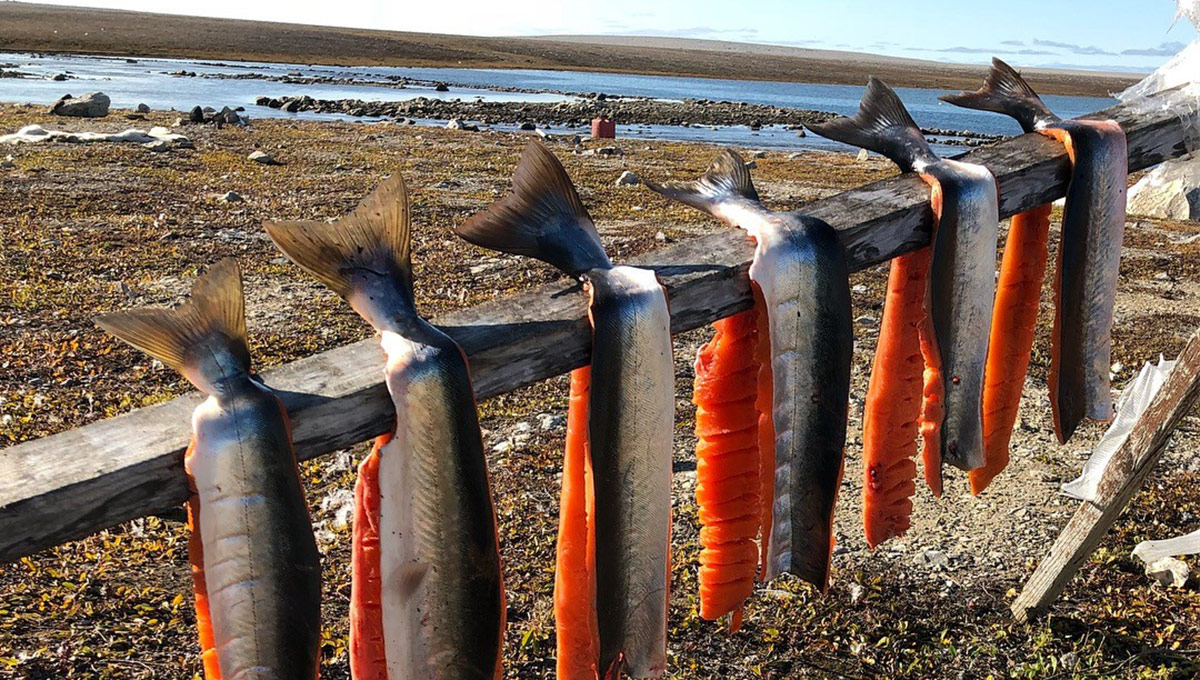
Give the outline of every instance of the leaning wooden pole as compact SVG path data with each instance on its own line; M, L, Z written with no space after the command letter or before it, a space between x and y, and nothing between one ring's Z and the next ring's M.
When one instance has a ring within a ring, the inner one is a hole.
M1102 474L1094 500L1083 502L1010 608L1017 620L1025 620L1042 611L1061 595L1067 584L1094 551L1102 538L1116 521L1162 455L1173 432L1182 418L1192 411L1200 395L1200 329L1190 339L1179 356L1177 363L1153 401L1135 424L1126 441L1113 456Z
M200 397L189 396L0 451L0 562L9 561L141 516L169 511L187 498L182 462L188 435L188 417ZM478 398L487 398L582 366L589 355L590 332L585 296L562 282L434 319L469 355ZM265 382L279 392L290 414L297 453L305 460L363 441L388 430L394 415L383 381L383 357L376 340L367 340L306 358L263 373ZM810 204L804 211L837 227L852 270L861 270L928 244L931 221L928 186L914 174L877 182ZM741 233L725 230L643 256L633 263L654 269L670 292L673 333L697 328L751 306L752 294L746 273L754 250ZM1006 217L1064 196L1071 168L1062 144L1040 135L1024 135L966 155L965 160L989 167L1001 185L1001 214ZM1142 169L1185 154L1191 123L1164 109L1143 114L1121 104L1093 115L1118 121L1128 134L1130 170Z

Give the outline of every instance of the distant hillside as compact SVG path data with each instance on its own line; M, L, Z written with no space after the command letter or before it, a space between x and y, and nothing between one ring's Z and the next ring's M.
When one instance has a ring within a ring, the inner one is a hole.
M667 38L588 36L555 36L543 38L482 37L367 30L15 3L0 3L0 52L54 52L357 65L438 66L573 70L861 85L871 73L896 86L958 89L978 87L985 68L854 53L714 41ZM1137 80L1130 75L1034 70L1027 75L1040 92L1102 96Z

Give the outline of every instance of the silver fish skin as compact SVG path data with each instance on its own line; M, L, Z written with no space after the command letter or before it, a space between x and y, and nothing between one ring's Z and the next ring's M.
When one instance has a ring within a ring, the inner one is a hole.
M183 462L195 495L188 502L193 535L190 558L203 569L195 574L198 594L206 596L217 667L224 678L247 680L314 680L318 674L320 635L321 565L283 406L274 393L251 377L240 270L234 260L221 261L195 282L190 300L174 309L138 309L98 317L97 325L177 370L209 397L192 414L192 442Z
M942 211L934 237L929 278L930 315L941 359L944 413L940 434L942 460L968 472L984 465L982 414L982 396L995 290L995 257L999 218L997 185L993 175L982 166L947 159L917 167L918 172L935 181L941 194Z
M828 586L833 538L832 523L842 472L848 414L853 341L848 266L837 232L825 222L799 213L771 211L761 203L743 159L734 152L726 149L698 181L662 183L646 182L652 190L708 213L747 232L757 245L748 276L761 290L767 309L771 345L776 464L772 516L764 578L771 579L790 572L824 590Z
M652 271L623 266L589 271L585 276L592 296L590 311L597 340L592 351L589 431L595 493L596 599L600 646L600 668L605 669L618 662L625 673L634 678L656 678L665 671L670 565L671 502L670 497L674 424L674 373L670 333L670 317L665 293Z
M380 505L379 527L384 645L389 678L428 678L436 680L492 680L499 677L502 632L504 627L504 595L495 519L476 409L465 357L457 345L437 329L423 322L414 322L402 332L382 331L382 343L387 355L386 382L397 413L395 434L381 449L379 469Z
M317 674L320 633L321 567L312 529L281 404L272 392L245 376L230 376L222 381L223 389L196 409L193 417L194 445L185 465L198 495L200 537L215 647L222 677L264 680L312 680Z
M1084 418L1105 422L1112 420L1114 413L1109 374L1111 363L1111 333L1126 213L1128 158L1126 135L1115 121L1075 120L1056 122L1046 127L1047 132L1060 130L1069 135L1073 169L1063 213L1062 235L1056 278L1056 313L1051 375L1052 404L1059 441L1066 443Z
M331 224L320 222L269 223L266 230L282 251L344 298L379 333L386 360L385 381L396 412L394 435L378 450L380 610L387 680L494 680L502 675L502 645L505 623L504 591L496 521L474 394L466 356L452 339L420 317L414 303L411 258L411 230L408 195L401 177L387 180L352 213Z
M749 275L760 287L768 305L774 398L773 411L776 441L773 509L765 576L770 580L783 573L791 573L824 590L828 587L833 543L833 517L842 475L846 435L853 342L848 268L837 233L825 222L801 215L783 214L784 229L757 229L756 255Z

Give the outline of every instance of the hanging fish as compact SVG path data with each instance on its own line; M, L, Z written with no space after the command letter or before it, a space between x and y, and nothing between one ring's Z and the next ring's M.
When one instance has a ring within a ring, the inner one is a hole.
M758 511L770 523L760 539L766 544L765 580L790 572L824 590L828 587L833 540L832 521L843 465L853 344L848 270L844 250L834 229L821 220L800 213L772 211L762 206L745 163L735 152L725 150L698 181L646 185L658 193L708 213L746 232L756 244L749 276L759 295L754 312L768 322L759 334L756 359L770 368L759 376L758 394L766 382L773 398L758 404L771 434L760 448L760 466L770 472L771 486L763 488ZM738 359L753 350L731 343L725 346L721 337L717 341L732 369L724 375L697 375L699 457L732 456L749 447L751 430L729 412L749 404L748 376ZM728 497L752 498L753 479L748 474L714 478L715 483L733 488L716 496L706 528L724 533L725 523L738 527L739 516L757 509L750 501L727 510L718 503ZM719 578L742 577L746 557L738 551L734 564L712 576ZM728 424L709 416L712 426L702 430L702 413L712 405L731 419ZM733 465L719 458L712 465Z
M357 484L353 543L351 609L351 671L356 680L451 680L500 678L505 602L495 515L467 357L453 340L417 314L413 294L409 197L399 175L384 183L348 215L332 223L310 221L265 223L265 229L282 252L342 297L378 331L387 360L384 378L396 410L395 431L379 438L367 459L360 466Z
M1110 382L1111 331L1125 221L1128 166L1126 134L1114 120L1063 120L1049 110L1036 93L1011 66L995 58L981 90L940 97L945 101L963 107L1007 114L1017 120L1025 132L1037 132L1060 141L1066 148L1073 168L1063 211L1062 235L1055 278L1055 314L1049 384L1055 429L1059 442L1066 443L1084 418L1107 422L1114 416ZM997 421L984 427L994 433L989 464L973 483L980 492L1008 460L1008 445L1032 340L1032 329L1028 339L1019 335L989 362L989 385L995 384ZM1013 305L1012 318L1025 317L1018 324L1032 326L1036 316L1036 298L1044 270L1046 233L1049 227L1049 206L1026 213L1036 215L1036 236L1012 251L1012 257L1028 259L1027 273L1015 274L1028 282L1014 301L998 299L997 316L1007 311L999 302ZM1022 268L1015 262L1010 269L1018 273ZM1002 269L1001 287L1008 285ZM1044 218L1034 211L1045 210Z
M208 397L193 413L192 437L184 462L191 492L188 503L189 551L195 589L195 603L205 678L276 678L280 680L313 680L319 675L321 566L297 466L286 413L276 394L252 377L246 333L242 284L237 262L229 258L217 264L195 282L189 300L175 309L139 309L103 315L95 321L101 328L177 370Z
M942 462L970 471L984 465L982 398L995 284L994 267L999 218L997 184L991 173L982 166L936 157L893 89L872 76L856 116L810 126L816 134L881 153L906 172L915 171L931 186L931 204L935 222L928 259L927 280L914 271L889 285L889 302L894 294L910 301L909 288L923 289L924 309L919 313L913 304L904 305L904 317L895 323L885 317L884 329L908 335L898 356L911 355L911 328L916 325L926 370L919 429L924 438L925 479L936 495L942 491ZM873 440L884 447L867 453L868 465L879 464L878 470L909 469L901 462L911 454L904 437L887 433L876 440L864 430L864 442ZM912 407L906 400L895 405L905 413L884 417L889 405L869 402L865 425L890 429L896 421L907 429ZM893 388L883 384L875 394L911 393L909 366L896 367L878 377L886 383L897 379L891 371L898 370L906 386ZM907 518L887 519L879 532L868 540L883 540L907 526ZM896 266L920 270L925 266L921 254ZM908 490L901 480L884 480L880 489ZM900 503L891 507L900 515L906 506ZM885 335L880 344L896 341ZM877 369L886 365L877 360Z
M588 490L577 474L564 475L563 512L573 509L576 521L560 525L559 573L579 566L581 560L563 561L564 547L584 551L583 565L594 555L594 577L558 581L556 599L560 679L590 677L589 640L593 640L599 655L595 670L603 677L618 677L622 671L634 678L656 678L665 671L671 513L670 493L674 406L674 379L667 298L653 271L611 264L592 221L561 164L544 145L534 142L525 148L514 174L512 193L458 227L457 233L471 243L495 250L537 258L584 282L589 294L593 339L587 400L587 443L592 493L581 501L577 495ZM568 464L583 443L568 441ZM598 641L588 631L593 607ZM582 408L583 399L572 399L572 408ZM586 522L577 522L582 505Z

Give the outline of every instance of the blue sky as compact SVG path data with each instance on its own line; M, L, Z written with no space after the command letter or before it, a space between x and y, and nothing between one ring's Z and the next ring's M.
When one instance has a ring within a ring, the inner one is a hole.
M1175 0L961 0L765 0L734 2L727 0L594 0L585 3L556 0L452 0L447 4L406 0L340 0L333 2L262 0L209 0L177 6L157 0L41 0L55 3L344 26L481 35L609 34L687 37L839 49L967 63L983 63L995 54L1020 66L1051 66L1133 70L1152 70L1196 37L1196 31L1185 19L1170 27L1175 13Z

